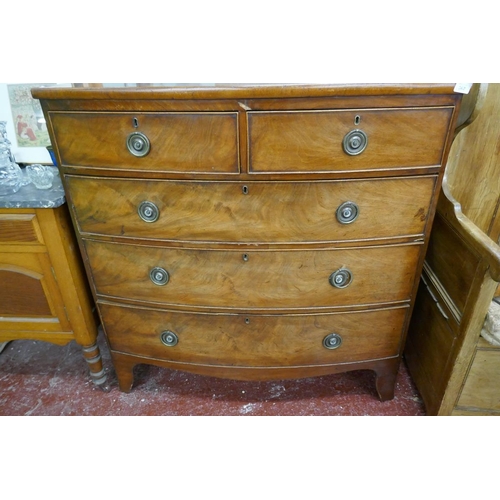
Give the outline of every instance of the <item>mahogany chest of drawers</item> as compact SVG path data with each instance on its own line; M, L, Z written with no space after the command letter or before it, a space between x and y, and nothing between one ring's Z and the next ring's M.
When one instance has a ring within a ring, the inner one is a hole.
M381 400L393 398L395 382L447 155L453 136L461 96L453 92L453 85L417 85L366 86L318 85L249 85L206 88L36 89L33 96L41 100L62 175L78 239L122 391L131 391L135 364L147 363L206 375L246 380L265 380L324 375L342 371L368 369L376 372L376 387Z

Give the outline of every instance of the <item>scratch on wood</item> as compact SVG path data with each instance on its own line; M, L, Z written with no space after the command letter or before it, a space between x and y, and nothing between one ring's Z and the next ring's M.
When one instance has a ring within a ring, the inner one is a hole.
M240 102L238 102L238 104L243 110L247 111L251 111L251 108L244 104Z
M418 210L414 217L416 218L420 218L421 221L425 221L427 216L427 215L424 208L423 207Z

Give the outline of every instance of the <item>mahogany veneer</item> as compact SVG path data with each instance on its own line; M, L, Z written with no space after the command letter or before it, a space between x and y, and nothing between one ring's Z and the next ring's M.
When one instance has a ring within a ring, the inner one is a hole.
M411 85L349 86L336 85L228 86L211 88L115 89L37 89L32 94L41 100L67 193L78 238L122 390L131 391L134 365L146 363L202 374L246 380L296 378L363 369L375 370L380 399L391 400L436 204L436 200L462 97L449 85Z

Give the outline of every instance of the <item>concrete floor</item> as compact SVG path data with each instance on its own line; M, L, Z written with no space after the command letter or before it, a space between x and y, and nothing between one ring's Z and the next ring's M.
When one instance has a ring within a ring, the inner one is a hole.
M145 365L136 366L134 387L129 395L119 391L108 348L101 333L99 343L108 375L109 391L105 392L91 383L79 346L74 342L62 347L38 341L18 340L9 343L0 355L0 415L9 416L36 415L57 416L61 415L136 416L148 415L169 416L207 415L248 416L361 416L366 415L425 416L425 407L403 363L398 376L394 400L382 403L376 396L373 372L361 371L307 379L266 382L244 382L211 378Z

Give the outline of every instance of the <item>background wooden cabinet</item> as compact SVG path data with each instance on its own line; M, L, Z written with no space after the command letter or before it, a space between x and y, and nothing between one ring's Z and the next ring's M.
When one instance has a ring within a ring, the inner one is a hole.
M410 372L425 402L428 415L500 415L500 388L498 381L500 370L500 349L493 346L480 337L485 317L500 280L500 248L497 243L500 235L500 84L483 84L479 92L476 119L457 136L451 150L426 258L421 282L409 331L405 355Z
M0 208L0 342L22 339L41 340L63 345L74 339L83 349L84 356L88 363L92 380L103 387L106 380L99 351L96 342L98 324L91 295L66 205L55 208Z

